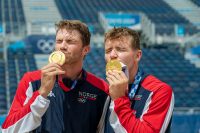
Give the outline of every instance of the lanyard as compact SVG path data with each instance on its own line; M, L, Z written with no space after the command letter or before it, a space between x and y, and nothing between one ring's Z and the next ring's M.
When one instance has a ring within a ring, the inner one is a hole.
M74 80L72 85L70 89L73 89L76 85L79 78L81 77L83 70L82 70L80 74L76 80Z
M129 94L129 98L132 99L133 99L138 87L143 74L143 73L140 68L139 68L134 80L130 91Z

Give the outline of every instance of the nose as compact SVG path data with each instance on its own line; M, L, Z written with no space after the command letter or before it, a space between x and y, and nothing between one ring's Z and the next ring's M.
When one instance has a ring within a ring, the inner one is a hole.
M116 51L114 50L112 50L110 54L110 58L113 59L117 59L118 56Z
M66 50L68 46L66 42L64 41L61 43L60 50Z

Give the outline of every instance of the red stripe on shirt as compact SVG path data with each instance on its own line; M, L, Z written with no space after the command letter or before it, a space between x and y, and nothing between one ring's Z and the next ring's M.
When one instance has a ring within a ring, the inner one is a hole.
M103 80L90 73L86 71L87 72L87 76L86 81L87 81L91 84L102 90L109 95L109 85Z
M58 81L59 85L62 89L66 91L70 91L71 89L66 87L62 81Z
M12 106L8 115L2 126L2 129L6 129L11 126L15 124L17 121L21 119L26 115L31 112L30 105L34 102L36 98L39 94L38 91L34 92L32 96L29 100L27 104L25 105L23 105L27 97L26 96L26 92L29 87L29 82L30 82L41 79L41 71L39 70L37 71L26 73L24 75L18 86L18 88L16 92L15 97L13 101ZM31 76L28 75L31 74Z
M142 100L140 99L136 99L136 98L133 100Z
M87 98L87 99L96 100L96 99L88 97Z

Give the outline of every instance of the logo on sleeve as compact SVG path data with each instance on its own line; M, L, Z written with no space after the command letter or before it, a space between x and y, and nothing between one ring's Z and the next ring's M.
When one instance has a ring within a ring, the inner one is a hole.
M97 95L96 94L86 93L88 92L83 92L79 91L78 101L81 103L85 103L87 99L92 100L96 100L97 99Z

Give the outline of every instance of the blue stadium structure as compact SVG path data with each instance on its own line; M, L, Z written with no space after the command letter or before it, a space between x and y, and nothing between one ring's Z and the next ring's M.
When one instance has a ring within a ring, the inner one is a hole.
M200 1L198 0L190 0L193 1L196 5L200 6Z
M28 48L24 49L17 49L14 53L13 49L8 49L7 54L8 52L8 67L7 65L8 73L8 78L7 78L9 82L8 86L10 94L10 100L11 104L14 97L15 93L17 89L18 84L21 79L26 72L38 70L36 65L32 50L31 48Z
M168 84L172 87L175 97L174 119L172 119L173 123L172 130L173 133L185 132L199 132L200 99L200 65L195 64L184 57L185 51L196 46L196 42L200 46L200 27L198 27L198 23L192 23L190 19L181 14L177 9L175 9L167 3L168 0L124 0L126 1L117 0L49 0L57 10L62 19L79 20L85 23L93 28L93 32L91 40L91 50L88 55L86 55L83 61L83 68L106 81L105 69L106 63L104 57L103 40L104 34L108 29L100 19L100 13L137 13L141 15L141 27L143 26L139 32L141 39L141 45L143 54L141 59L139 65L143 72L150 74L156 77L160 80ZM45 53L38 48L38 41L43 42L41 45L47 44L53 40L55 33L49 34L45 31L52 31L48 27L53 28L48 25L49 19L46 23L43 20L35 22L26 22L27 18L25 10L29 9L39 13L42 12L47 12L50 7L32 6L31 3L35 0L30 0L30 6L28 7L23 7L29 2L22 0L0 0L0 27L5 24L5 31L3 35L0 28L0 56L0 116L8 113L17 89L17 87L24 73L37 70L41 68L38 64L34 55L41 54L41 58ZM24 42L30 42L25 48L8 48L5 53L2 45L13 43L12 39L21 31L24 31L22 38ZM200 10L200 0L186 0L193 4ZM176 26L182 27L184 30L183 35L176 34ZM30 30L40 29L39 34L33 34ZM189 55L199 61L200 64L199 55ZM176 129L182 128L184 125L188 129L184 131ZM185 113L191 114L188 116L183 117L180 115ZM187 123L193 119L194 124L191 129L191 123ZM157 45L160 41L163 45ZM154 28L153 32L149 32L149 31ZM41 23L45 25L37 26ZM177 119L181 117L182 121ZM197 113L198 117L194 118ZM176 2L180 0L172 0Z
M120 11L124 12L135 11L139 11L145 13L151 21L155 23L159 27L156 29L156 33L163 35L164 33L168 34L172 34L174 32L174 28L172 24L182 24L185 28L185 32L189 34L194 34L198 32L199 30L192 24L182 16L176 11L163 1L161 0L153 0L149 1L145 0L125 0L127 1L113 0L109 1L105 0L100 1L92 0L87 1L71 0L67 1L63 0L55 0L57 4L58 8L64 19L72 19L72 20L76 19L86 23L99 23L98 20L98 13L99 11L106 12L116 12ZM103 33L102 28L100 27L96 29L95 28L94 33L98 32ZM162 24L168 24L168 26L162 27Z
M21 25L25 25L25 21L24 14L22 6L22 4L21 0L10 0L12 1L4 0L0 0L0 2L2 6L0 6L0 25L4 22L6 22L6 33L10 33L11 31L18 32L19 32L20 29L19 29Z

